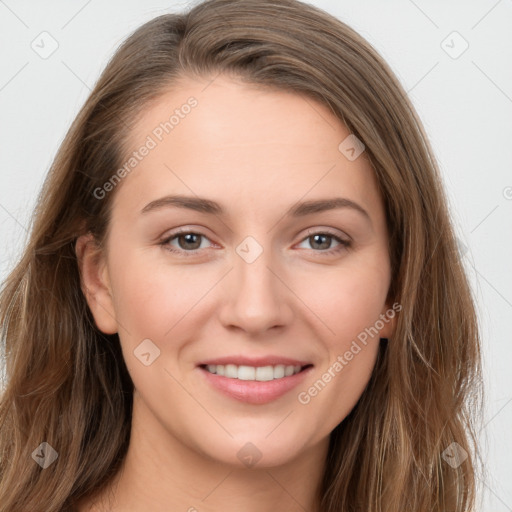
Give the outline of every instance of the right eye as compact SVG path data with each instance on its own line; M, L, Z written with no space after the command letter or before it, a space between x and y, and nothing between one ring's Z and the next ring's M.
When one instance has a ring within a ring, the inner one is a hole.
M201 239L210 240L203 234L191 231L184 231L182 230L171 234L164 239L160 244L169 251L180 255L187 256L195 255L201 249L206 247L201 247L202 243ZM177 241L178 247L172 243Z

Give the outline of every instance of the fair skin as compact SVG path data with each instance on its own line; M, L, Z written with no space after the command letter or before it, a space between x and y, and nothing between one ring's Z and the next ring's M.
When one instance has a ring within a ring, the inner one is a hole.
M129 135L131 146L138 149L157 126L192 95L199 102L117 186L105 251L96 250L90 236L80 237L76 245L84 291L98 329L106 333L119 333L124 358L135 387L131 442L124 464L114 483L99 496L82 502L79 511L117 511L261 512L318 510L318 495L331 431L344 419L358 401L370 377L377 354L379 337L392 337L394 319L386 323L334 377L305 404L297 397L316 383L365 328L372 326L392 305L385 302L390 283L390 266L384 209L373 172L364 154L350 162L337 147L350 133L326 106L298 94L255 87L222 75L213 80L186 79L148 107ZM234 355L287 357L310 363L301 383L268 403L250 403L225 395L209 383L200 361ZM141 213L146 204L170 194L206 198L219 203L225 212L214 214L168 205ZM296 203L338 197L352 200L367 212L367 217L355 208L345 207L295 216L285 214ZM133 352L147 338L160 350L160 355L147 367ZM248 235L257 242L249 251L263 250L250 264L236 250ZM242 447L261 457L250 468L238 454ZM204 236L176 237L161 245L177 228ZM352 244L346 248L336 237Z

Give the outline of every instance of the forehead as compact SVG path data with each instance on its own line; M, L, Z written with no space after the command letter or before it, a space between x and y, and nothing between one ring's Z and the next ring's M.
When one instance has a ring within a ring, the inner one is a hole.
M261 208L276 204L288 205L299 200L329 195L344 195L368 205L379 201L375 178L370 164L364 152L354 160L349 160L340 147L351 134L326 106L304 95L246 84L221 75L213 80L184 79L146 107L128 137L130 152L146 146L145 156L139 158L121 185L127 190L120 195L131 194L132 203L139 205L164 193L186 193L215 199L228 207L234 200L249 207Z

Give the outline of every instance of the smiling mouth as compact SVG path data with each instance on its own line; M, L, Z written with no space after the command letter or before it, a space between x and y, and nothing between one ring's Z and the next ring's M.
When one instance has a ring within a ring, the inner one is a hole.
M282 379L293 376L313 366L311 363L303 366L297 365L281 365L253 366L229 364L223 365L205 365L200 365L200 367L209 373L235 380L246 381L253 381L264 382Z

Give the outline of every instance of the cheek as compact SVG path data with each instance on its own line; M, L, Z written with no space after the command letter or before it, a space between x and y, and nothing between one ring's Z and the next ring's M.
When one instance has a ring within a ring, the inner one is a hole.
M325 332L324 340L332 349L341 350L366 329L374 325L384 308L389 285L389 274L386 266L381 264L372 264L372 260L364 259L354 264L340 267L322 276L314 275L297 285L298 294L315 314L323 325L322 332ZM374 338L378 341L378 335Z
M376 267L364 265L347 269L338 269L322 286L310 287L308 296L311 300L311 309L317 312L323 323L322 332L322 343L328 352L314 374L299 389L296 397L301 409L313 426L317 440L330 433L338 424L344 420L359 400L371 376L375 364L379 346L379 337L377 333L373 338L367 334L378 319L383 309L387 292L387 274Z
M166 262L165 257L155 257L155 252L160 249L126 250L124 256L112 254L113 260L121 263L111 270L111 279L115 297L114 306L119 321L135 340L149 338L161 343L170 336L175 336L177 331L181 329L186 322L182 322L215 281L215 276L209 277L208 272L198 272L193 265L171 265Z
M367 262L334 271L329 279L304 284L304 294L309 288L308 303L312 310L318 313L322 323L322 342L328 354L315 374L302 386L297 397L298 402L303 405L311 416L316 418L319 435L324 435L329 432L347 416L359 399L371 376L376 360L380 338L375 328L375 324L384 308L389 284L386 266L372 264Z

